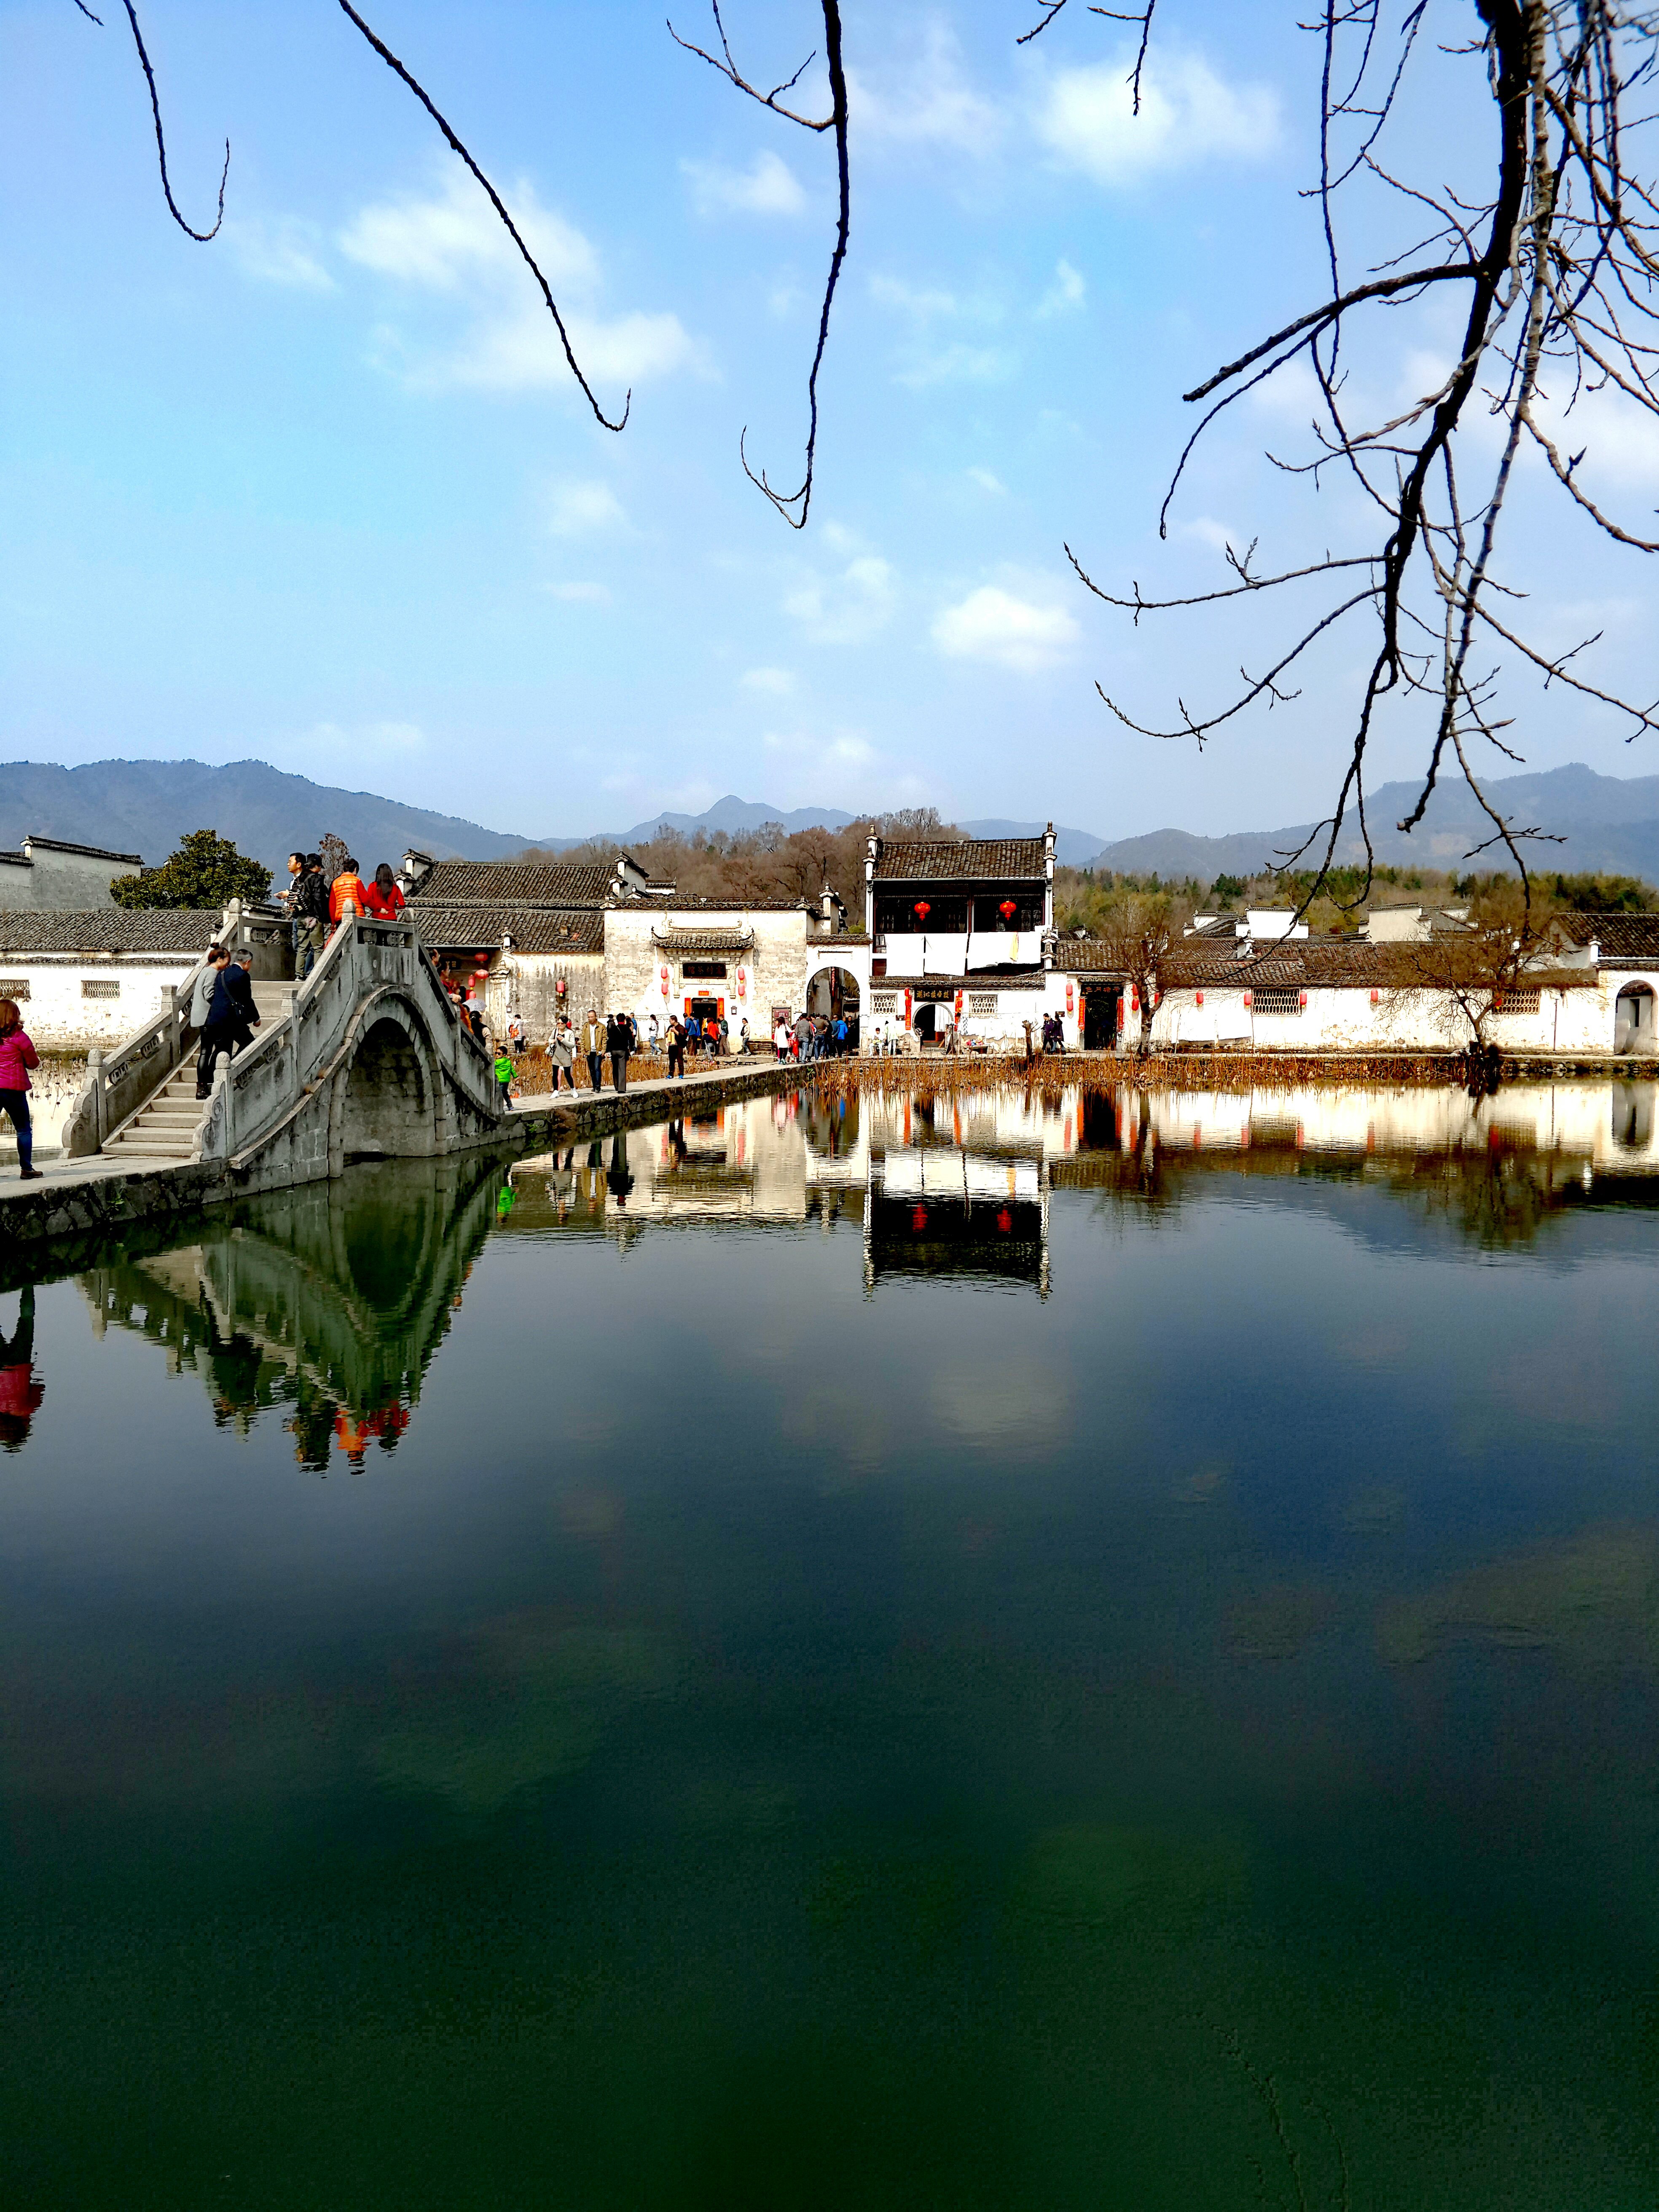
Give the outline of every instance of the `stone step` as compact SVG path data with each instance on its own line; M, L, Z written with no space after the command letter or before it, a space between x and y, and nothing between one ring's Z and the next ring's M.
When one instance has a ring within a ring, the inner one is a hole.
M190 1148L173 1141L149 1140L124 1135L107 1148L109 1155L181 1162L188 1158Z

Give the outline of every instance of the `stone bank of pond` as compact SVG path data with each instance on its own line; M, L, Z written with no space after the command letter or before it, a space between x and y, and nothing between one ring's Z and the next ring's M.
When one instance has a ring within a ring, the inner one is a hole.
M0 1292L0 1932L9 2045L0 2097L8 2205L322 2207L1123 2207L1647 2205L1659 2087L1659 1479L1652 1357L1656 1224L1640 1102L1607 1084L1469 1100L1346 1094L1231 1103L1060 1090L983 1099L769 1098L533 1160L377 1168L215 1217L175 1243L63 1254L56 1278Z

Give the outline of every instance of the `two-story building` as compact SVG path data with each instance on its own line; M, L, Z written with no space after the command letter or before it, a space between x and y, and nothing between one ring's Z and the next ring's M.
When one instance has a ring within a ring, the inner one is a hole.
M0 850L0 911L54 909L84 911L114 906L111 888L113 880L138 872L143 867L142 857L31 834L17 850Z
M862 1031L866 1051L899 1036L921 1047L943 1042L953 1030L962 1042L1000 1049L1023 1044L1028 1023L1035 1031L1049 1012L1065 1012L1068 988L1072 1001L1068 1042L1077 1042L1079 990L1057 967L1054 910L1054 833L1050 824L1041 837L986 840L904 840L871 836L865 863L870 1017Z

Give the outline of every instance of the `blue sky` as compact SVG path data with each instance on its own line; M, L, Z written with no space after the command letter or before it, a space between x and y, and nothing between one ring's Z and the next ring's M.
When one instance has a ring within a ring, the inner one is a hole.
M1069 576L1064 540L1102 580L1174 592L1223 580L1220 543L1261 534L1263 561L1287 566L1362 526L1340 487L1313 495L1261 458L1303 441L1309 408L1295 387L1240 414L1193 469L1161 545L1156 509L1188 422L1179 392L1320 294L1310 130L1318 52L1278 0L1166 0L1142 119L1124 112L1122 28L1076 10L1019 50L1031 13L1008 0L848 9L854 120L853 243L824 374L818 488L807 532L791 533L741 476L738 434L781 481L799 467L806 368L831 228L832 149L766 116L668 40L659 1L380 0L370 19L434 92L537 243L602 398L635 398L624 434L600 431L575 395L527 274L427 119L327 0L151 0L143 16L166 101L175 189L194 219L210 215L222 138L233 143L225 234L194 246L165 217L143 88L118 6L100 31L65 0L0 0L6 316L0 340L0 757L248 757L532 834L577 834L734 792L785 805L936 803L945 813L1051 816L1115 837L1172 823L1204 831L1269 824L1319 810L1339 769L1364 630L1310 661L1298 701L1232 726L1204 752L1131 736L1100 705L1096 679L1151 722L1212 697L1278 633L1259 600L1217 623L1128 625ZM1505 544L1547 641L1604 628L1603 674L1648 695L1649 586L1643 562L1570 531L1528 477ZM1528 763L1652 773L1619 723L1519 680L1509 697ZM807 0L730 0L727 25L755 76L783 76L815 42ZM1442 173L1474 156L1452 64L1431 61L1401 154ZM1432 305L1397 316L1364 369L1381 397L1425 388L1450 333ZM1614 417L1595 427L1587 471L1652 510L1659 441ZM1422 709L1384 721L1375 774L1408 774L1422 751ZM678 0L689 35L708 34L698 0ZM1471 11L1439 0L1449 39Z

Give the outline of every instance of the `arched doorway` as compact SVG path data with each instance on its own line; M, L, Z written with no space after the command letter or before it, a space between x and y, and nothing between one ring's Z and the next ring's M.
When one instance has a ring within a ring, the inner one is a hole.
M1646 983L1633 983L1620 989L1615 1006L1614 1051L1650 1055L1659 1051L1659 1030L1656 1030L1656 1003L1654 991Z
M828 965L813 974L806 985L805 1012L815 1018L823 1017L833 1023L844 1018L849 1027L848 1048L856 1049L862 1009L860 988L858 977L846 968Z
M431 1095L422 1054L414 1038L400 1022L383 1014L367 1029L348 1073L340 1108L337 1146L342 1163L367 1159L421 1157L434 1151Z

